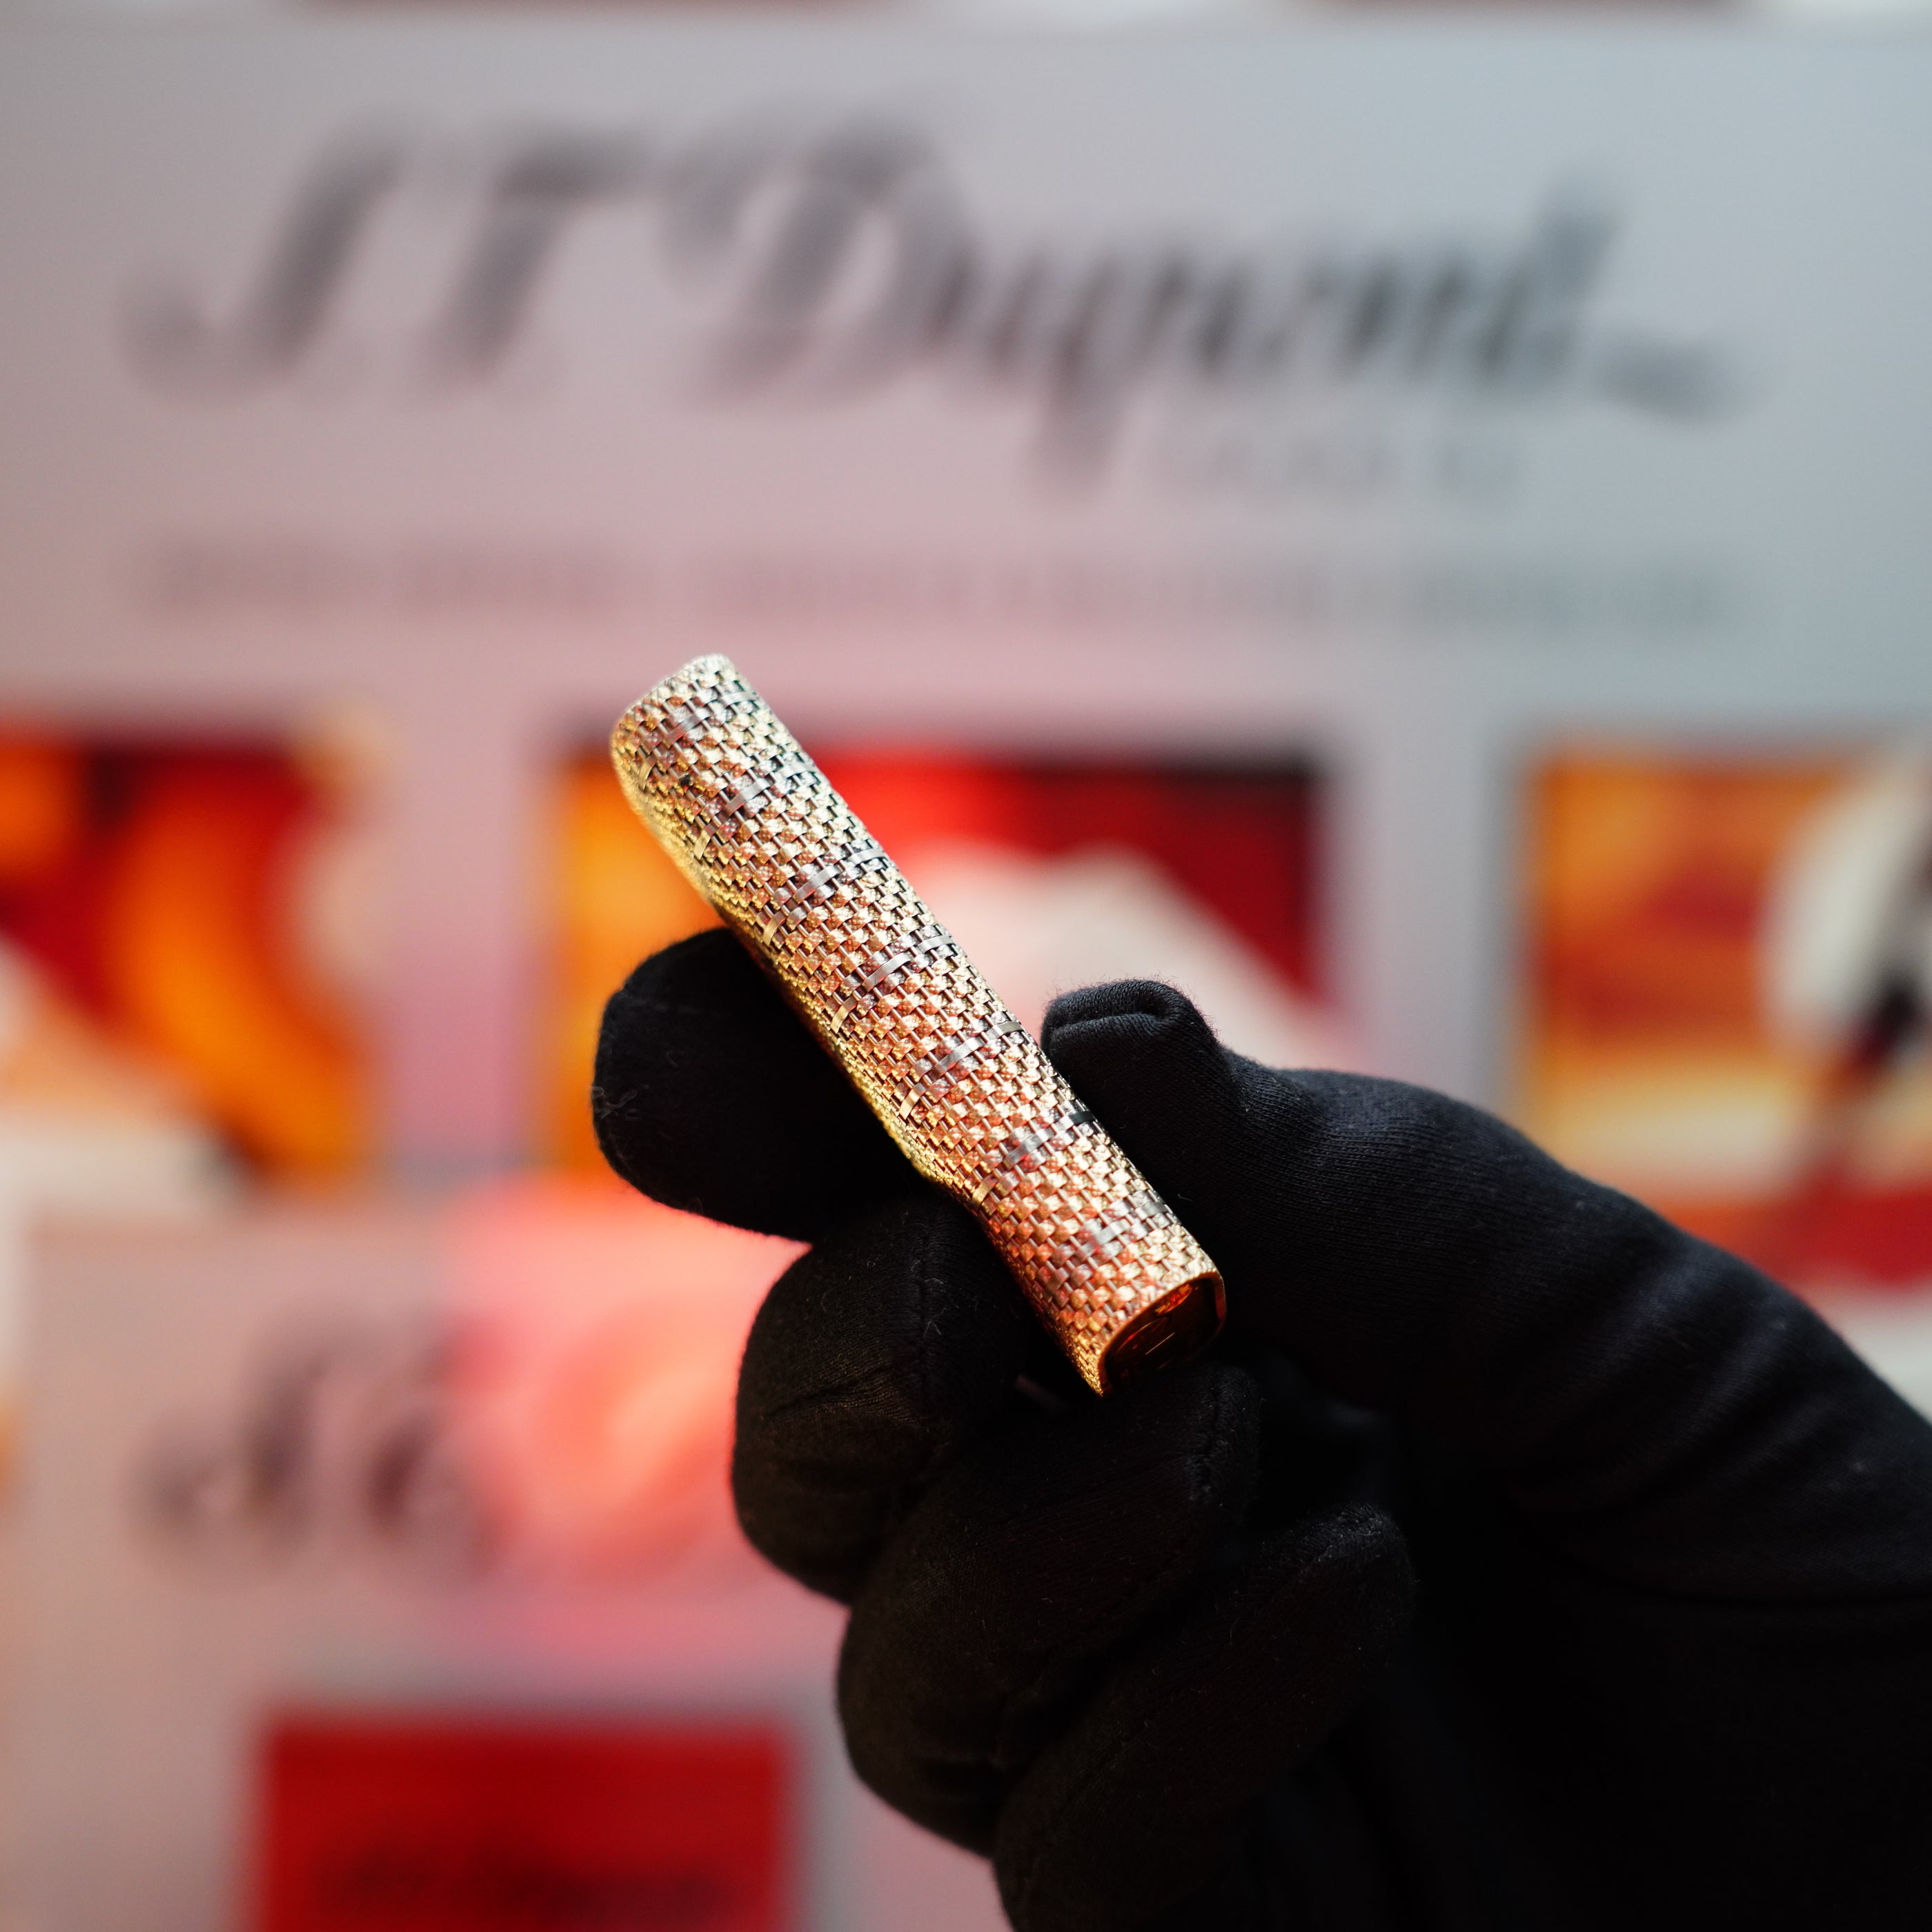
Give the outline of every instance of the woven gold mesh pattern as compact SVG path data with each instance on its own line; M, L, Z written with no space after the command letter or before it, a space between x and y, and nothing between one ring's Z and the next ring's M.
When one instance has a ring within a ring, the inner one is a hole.
M617 723L613 758L628 800L700 892L761 958L919 1171L969 1206L1082 1376L1100 1390L1158 1354L1179 1356L1210 1336L1221 1316L1221 1284L1208 1256L1066 1084L772 711L722 656L698 658L647 693Z

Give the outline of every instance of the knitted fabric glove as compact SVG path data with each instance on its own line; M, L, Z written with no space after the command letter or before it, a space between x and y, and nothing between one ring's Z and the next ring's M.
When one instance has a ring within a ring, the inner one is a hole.
M780 1568L851 1606L837 1694L858 1774L908 1816L989 1857L1019 1932L1356 1932L1364 1928L1919 1927L1932 1923L1932 1430L1796 1299L1739 1261L1562 1168L1492 1117L1430 1092L1363 1076L1271 1071L1226 1051L1180 994L1136 982L1061 998L1043 1030L1053 1060L1216 1259L1228 1287L1228 1331L1204 1359L1101 1400L1063 1365L970 1216L920 1180L741 947L712 932L648 960L609 1004L592 1096L601 1144L619 1174L671 1205L812 1244L772 1290L746 1351L732 1480L746 1534Z

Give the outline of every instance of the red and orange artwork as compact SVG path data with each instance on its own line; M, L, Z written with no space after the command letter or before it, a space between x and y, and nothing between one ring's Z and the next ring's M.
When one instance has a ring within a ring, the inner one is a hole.
M77 1161L104 1160L123 1184L165 1194L198 1160L212 1160L229 1172L287 1177L339 1174L366 1159L370 1142L369 1066L359 1025L367 970L366 854L352 760L329 744L177 740L20 731L0 736L0 1107L51 1148L68 1133Z
M1320 775L1302 760L1236 766L1148 760L1029 758L922 747L846 748L813 748L823 768L1022 1019L1036 1027L1053 993L1104 980L1154 976L1185 987L1233 1044L1276 1063L1346 1064L1354 1055L1328 998L1323 942ZM562 770L557 800L552 998L544 1036L544 1142L566 1166L598 1165L585 1100L602 1004L640 958L712 922L710 913L628 812L601 747L586 748Z
M1932 986L1932 772L1916 754L1706 754L1585 751L1549 760L1531 781L1526 910L1528 949L1516 1110L1526 1129L1570 1164L1634 1193L1808 1291L1917 1284L1932 1277L1932 1072L1928 1072L1928 986Z

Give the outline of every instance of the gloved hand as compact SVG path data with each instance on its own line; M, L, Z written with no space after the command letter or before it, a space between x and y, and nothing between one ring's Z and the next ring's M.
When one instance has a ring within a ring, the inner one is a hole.
M1095 988L1057 1001L1043 1032L1047 1052L1222 1268L1228 1330L1206 1358L1100 1400L1066 1372L969 1216L920 1180L734 940L710 932L647 961L609 1004L592 1096L602 1144L620 1174L671 1205L812 1244L773 1288L749 1339L740 1390L734 1486L746 1534L781 1568L852 1606L837 1690L852 1762L873 1790L921 1824L992 1857L1007 1912L1022 1932L1472 1927L1918 1928L1932 1923L1932 1432L1804 1306L1742 1262L1561 1168L1494 1118L1430 1092L1361 1076L1272 1072L1225 1051L1180 994L1147 982Z

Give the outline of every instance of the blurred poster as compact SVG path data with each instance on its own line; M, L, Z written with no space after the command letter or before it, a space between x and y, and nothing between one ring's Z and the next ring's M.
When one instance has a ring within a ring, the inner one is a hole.
M1651 1201L1674 1218L1812 1292L1922 1285L1932 1280L1932 1067L1927 1027L1932 988L1932 760L1910 749L1876 756L1581 752L1550 759L1532 780L1528 856L1528 958L1519 1087L1521 1121L1561 1158Z
M23 641L45 666L85 622L94 675L149 640L206 666L316 638L388 685L418 688L498 636L505 674L530 689L566 650L614 675L646 634L800 638L896 687L984 703L992 665L1036 692L1053 649L1118 666L1189 643L1197 706L1256 661L1244 639L1332 645L1693 643L1720 650L1823 636L1868 650L1925 568L1910 546L1872 553L1865 593L1850 605L1834 555L1865 555L1834 513L1898 534L1927 459L1906 426L1926 389L1917 333L1926 266L1832 216L1848 207L1910 232L1932 62L1910 36L1823 47L1732 34L1628 31L1604 38L1520 22L1494 44L1426 25L1364 38L1340 23L1256 19L1210 35L965 34L910 16L832 33L806 19L506 18L456 9L410 25L406 62L386 22L266 15L184 43L156 30L17 29L0 57L0 226L21 285L0 326L0 394L32 478L5 498L0 544ZM1792 152L1788 100L1816 85L1818 142ZM1786 202L1775 236L1744 216Z
M817 751L826 772L1028 1026L1036 1029L1056 993L1106 980L1151 977L1181 986L1238 1049L1274 1064L1349 1064L1358 1056L1326 998L1320 863L1322 782L1313 765L1292 759L1251 766L1012 757L914 747ZM628 810L600 746L568 761L560 778L557 930L548 1039L547 1144L568 1166L599 1167L586 1099L602 1003L641 958L713 921L710 914Z
M32 1190L70 1206L162 1204L196 1193L220 1168L280 1178L340 1173L362 1162L372 1138L363 1004L374 972L374 867L361 754L335 736L302 742L194 741L0 730L0 1138L15 1154L0 1168L31 1167Z
M171 1228L67 1228L44 1238L34 1271L19 1535L20 1577L0 1837L0 1918L90 1932L256 1926L258 1932L440 1932L446 1928L676 1926L692 1932L988 1932L1001 1922L984 1865L894 1820L861 1790L845 1762L826 1696L843 1614L756 1559L734 1522L727 1476L735 1366L764 1288L797 1250L566 1176L505 1181L442 1202L281 1195Z
M680 1932L779 1932L794 1922L788 1898L787 1740L775 1729L488 1721L470 1718L316 1716L285 1718L273 1726L262 1752L261 1889L256 1932L485 1932L501 1926L674 1928Z
M262 1326L227 1380L157 1427L136 1457L128 1490L146 1535L186 1572L230 1582L307 1569L362 1570L440 1588L533 1578L601 1587L643 1580L707 1591L742 1586L751 1560L732 1514L726 1484L736 1366L756 1306L794 1249L574 1180L532 1178L464 1195L434 1219L435 1253L421 1257L409 1298L374 1311L326 1293ZM230 1250L211 1239L218 1267Z

